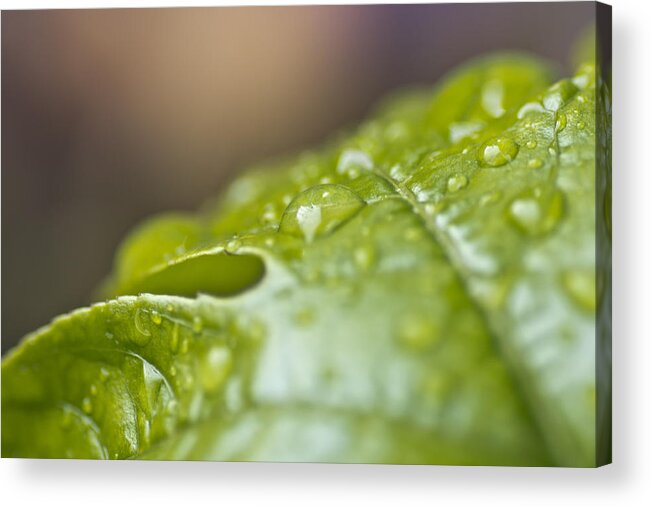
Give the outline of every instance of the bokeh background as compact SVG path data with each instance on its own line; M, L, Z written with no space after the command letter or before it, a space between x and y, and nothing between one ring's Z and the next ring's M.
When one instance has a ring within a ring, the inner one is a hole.
M103 10L7 11L2 13L2 347L4 353L24 335L58 314L89 303L97 283L110 271L113 253L125 233L140 220L161 210L194 210L250 164L317 144L334 132L360 121L386 92L405 85L434 83L442 74L471 57L499 49L524 50L552 60L563 74L571 71L570 50L577 37L594 21L594 5L589 2L559 3L459 4L440 5L187 8Z

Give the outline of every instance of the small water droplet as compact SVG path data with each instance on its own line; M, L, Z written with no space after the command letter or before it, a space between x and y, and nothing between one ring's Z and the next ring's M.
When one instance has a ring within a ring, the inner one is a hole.
M176 376L177 372L177 370L175 366L173 364L171 367L170 365L169 373L172 377Z
M561 113L560 113L556 121L556 125L555 127L557 132L560 132L565 129L565 128L567 124L567 118L565 114Z
M89 397L85 397L82 401L82 407L81 407L84 413L89 414L91 413L93 408L92 403L92 402Z
M193 319L192 328L193 332L197 334L201 333L203 329L203 321L201 317L197 316L196 315Z
M91 384L89 390L90 388L90 394L94 396L97 395L98 390L96 385L95 384Z
M260 220L263 225L268 225L276 223L278 220L278 215L275 206L271 203L267 203L264 207Z
M528 142L527 140L526 147L529 149L533 149L537 147L537 142L534 140L529 140Z
M355 248L353 255L355 264L361 271L365 272L369 271L375 262L375 250L372 245L361 245Z
M494 138L486 142L479 150L479 160L482 164L493 167L497 167L502 166L513 160L517 156L519 149L518 143L507 137L502 137L500 138Z
M440 331L438 323L431 317L418 314L410 314L403 318L400 324L398 332L398 337L401 343L413 350L424 350L430 347L440 339Z
M528 167L533 169L537 169L543 166L543 162L541 159L537 158L533 158L528 161Z
M513 200L510 205L508 211L509 217L516 227L526 234L533 235L541 235L549 232L556 226L563 214L564 200L562 193L556 190L549 193L537 195L533 193L526 194Z
M288 206L282 216L279 231L304 237L308 243L313 241L315 237L329 233L355 216L363 207L366 203L354 192L343 185L330 184L314 186L300 193Z
M474 133L482 129L485 123L474 121L476 122L454 122L449 125L449 138L451 143L455 144L465 138L470 136Z
M447 182L447 188L448 192L454 193L467 186L468 182L468 178L462 174L458 174L449 178Z
M151 332L149 328L147 323L150 319L147 315L147 311L141 308L138 308L135 313L134 320L134 325L138 333L131 333L130 337L133 342L139 345L144 345L148 343L151 338Z
M349 176L358 175L360 170L372 170L374 166L373 160L365 151L348 149L343 151L340 156L337 166L337 172L341 174L348 174Z
M188 352L189 348L189 339L187 336L183 336L183 337L180 342L179 349L179 350L181 354L185 354Z
M566 79L555 84L543 95L543 106L550 111L557 111L571 99L578 91L577 87L573 84L571 80Z
M231 370L233 362L233 358L231 350L227 347L223 345L217 345L210 348L200 360L198 369L200 382L204 390L208 392L213 392L223 385Z
M562 277L562 284L573 301L581 307L591 312L595 310L596 306L596 290L595 273L591 270L572 270L564 273Z
M426 203L424 207L424 211L426 215L432 216L437 212L437 208L435 204L433 203Z
M101 367L100 370L100 379L102 382L106 382L108 379L110 375L110 373L108 369L104 367Z
M501 193L497 191L487 194L483 195L480 199L479 204L482 206L486 206L490 204L493 204L499 201L501 197Z
M233 238L227 242L225 246L224 251L229 254L235 254L239 250L242 245L241 241L237 238Z
M171 313L172 312L174 311L174 306L171 304L167 304L166 307L166 311Z
M517 114L518 119L521 119L530 114L535 113L545 112L545 110L541 103L537 102L528 102L523 105L519 110Z
M162 317L160 313L153 309L150 313L150 317L152 321L155 325L160 325L162 321Z
M178 351L179 343L179 323L175 322L173 327L171 336L170 341L170 349L172 353L176 353Z
M585 122L581 121L580 120L577 124L577 128L581 130L585 128Z

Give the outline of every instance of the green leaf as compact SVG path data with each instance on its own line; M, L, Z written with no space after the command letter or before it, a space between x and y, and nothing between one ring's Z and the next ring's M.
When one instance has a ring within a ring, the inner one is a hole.
M392 98L355 131L295 158L255 169L234 182L223 198L195 216L175 214L151 220L133 232L118 252L114 273L101 289L108 301L59 317L27 338L4 359L2 369L2 451L4 456L180 459L595 466L595 193L594 68L587 64L572 78L552 84L546 66L524 56L506 55L477 61L457 71L434 90L411 91Z

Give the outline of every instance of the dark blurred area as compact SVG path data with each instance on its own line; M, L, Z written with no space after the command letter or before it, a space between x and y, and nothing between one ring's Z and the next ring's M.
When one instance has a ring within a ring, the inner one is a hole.
M114 251L127 231L145 217L163 210L196 209L250 163L317 144L336 130L357 123L386 92L405 85L434 83L442 74L471 57L499 49L525 50L553 60L562 72L567 72L571 45L584 29L594 21L594 4L587 2L565 3L455 4L442 5L183 8L106 10L4 11L2 15L2 346L4 353L23 335L59 314L89 303L93 289L110 270Z

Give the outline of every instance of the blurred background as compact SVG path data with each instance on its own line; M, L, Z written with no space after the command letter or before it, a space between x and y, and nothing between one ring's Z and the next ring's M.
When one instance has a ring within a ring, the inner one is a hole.
M89 303L93 289L110 270L115 249L127 231L145 217L160 211L196 209L250 164L317 144L335 131L358 123L387 91L406 85L434 83L442 74L471 57L499 49L524 50L552 60L563 74L571 71L570 48L580 33L594 21L594 5L590 2L561 3L455 4L441 5L261 7L32 11L3 11L2 16L2 351L6 352L21 336L61 313Z

